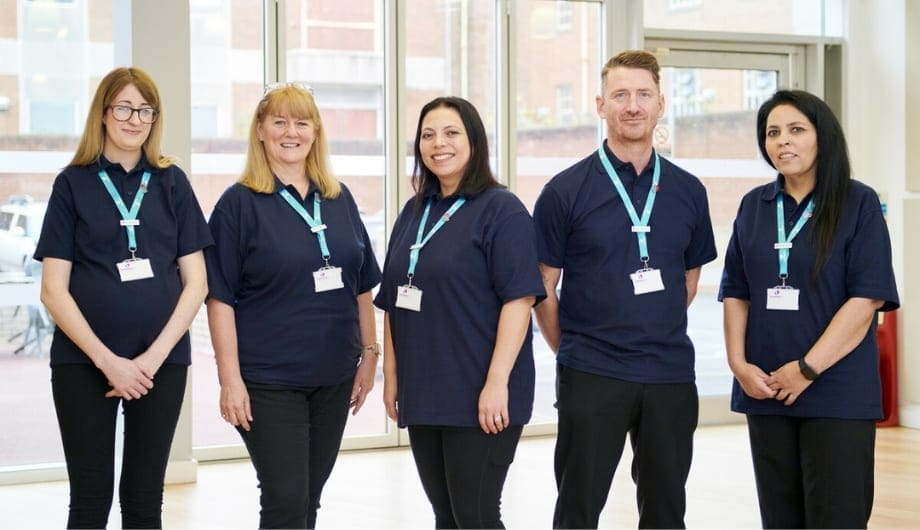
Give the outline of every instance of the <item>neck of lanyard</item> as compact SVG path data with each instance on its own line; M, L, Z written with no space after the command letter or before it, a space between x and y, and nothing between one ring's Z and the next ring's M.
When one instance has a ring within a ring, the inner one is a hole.
M788 261L793 239L796 237L802 228L811 217L815 207L814 198L810 199L806 207L795 224L792 230L787 237L785 230L784 200L781 192L777 199L777 208L776 212L777 228L777 243L773 246L778 250L779 272L779 276L785 286L785 280L788 276Z
M456 212L467 200L463 197L458 197L452 205L438 220L431 228L425 236L424 231L433 201L433 199L428 200L418 228L415 244L410 246L410 253L409 266L407 276L410 282L414 275L421 250L433 236Z
M647 244L647 234L650 230L649 222L657 193L660 176L660 162L657 152L655 152L655 161L651 186L647 198L641 217L639 217L623 184L606 154L602 145L598 151L599 157L603 166L614 185L628 213L632 223L632 231L636 234L640 259L647 267L649 256Z
M286 202L300 215L310 228L311 232L315 234L319 243L323 259L329 267L329 260L331 256L324 232L328 227L322 223L320 206L321 200L318 192L314 192L313 211L313 217L310 216L299 201L294 198L287 189L281 189L279 193Z
M116 206L122 218L121 225L125 227L128 241L128 247L133 259L137 250L135 227L140 224L137 218L145 194L146 194L151 175L148 171L145 171L142 176L141 182L130 210L128 210L126 206L107 173L104 169L100 169L98 174L105 187Z

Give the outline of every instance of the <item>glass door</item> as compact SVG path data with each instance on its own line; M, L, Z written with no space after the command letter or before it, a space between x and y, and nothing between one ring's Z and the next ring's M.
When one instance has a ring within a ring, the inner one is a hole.
M762 159L756 141L756 117L759 106L779 88L793 86L797 70L796 55L783 50L772 53L751 53L728 50L698 50L705 47L682 41L677 49L667 43L648 40L646 48L657 53L661 67L661 83L666 102L666 113L655 132L655 147L661 154L698 177L707 188L718 253L718 260L703 267L698 294L689 311L689 334L696 348L696 372L700 403L700 423L739 421L740 417L729 412L728 397L731 391L732 376L727 364L722 327L722 306L717 297L724 255L740 200L751 189L775 178L775 173Z

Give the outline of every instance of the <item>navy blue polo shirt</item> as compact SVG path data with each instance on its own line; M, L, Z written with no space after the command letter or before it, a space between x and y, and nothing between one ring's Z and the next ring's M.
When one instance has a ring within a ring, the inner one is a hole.
M142 155L139 165L127 173L121 165L102 158L95 165L82 167L68 166L55 179L34 259L55 258L71 261L70 292L93 331L116 355L132 359L144 352L160 333L174 311L183 287L178 269L177 259L212 245L212 239L199 205L185 173L176 164L163 169L153 169ZM129 209L146 170L152 174L138 216L140 223L136 228L137 257L150 259L154 278L122 282L115 264L130 257L125 228L119 225L122 217L98 175L99 169L105 169ZM51 365L92 362L58 327L54 334L50 355ZM185 333L167 357L165 363L186 365L190 363L190 337Z
M556 176L545 186L536 203L534 212L540 261L548 266L563 269L558 320L562 333L557 359L560 364L589 373L639 383L685 383L694 381L694 348L687 334L687 294L685 273L715 259L716 250L705 188L698 179L662 157L659 186L650 220L651 230L648 234L649 267L660 270L665 290L636 296L629 275L642 267L636 236L631 230L632 222L613 183L602 165L599 154L595 152ZM604 142L605 152L620 177L637 212L642 212L651 186L655 156L639 176L631 163L625 163L616 158Z
M313 272L325 265L317 238L303 219L279 194L283 184L275 178L276 192L271 194L257 193L238 183L226 190L216 205L209 222L216 246L206 251L210 296L234 308L240 366L243 379L247 383L301 388L339 384L354 376L361 351L357 296L370 290L379 282L380 274L369 237L361 220L355 201L345 185L337 198L321 200L321 216L331 257L330 265L341 268L344 288L316 293ZM312 217L315 187L312 183L302 204ZM286 186L294 199L301 199L294 186Z
M421 251L413 282L423 292L420 312L395 307L397 288L407 283L410 245L414 244L424 207L413 198L406 204L395 223L384 268L383 280L374 304L387 312L397 360L399 425L478 426L478 402L493 354L500 312L504 303L527 296L546 297L539 270L532 219L520 200L506 189L492 188L472 196L430 240ZM531 329L528 325L527 334L509 378L509 413L512 426L529 422L533 407L535 378ZM434 199L425 232L454 204L455 197L442 198L435 189L425 197Z
M822 334L842 305L853 296L886 301L881 311L895 310L899 305L892 263L890 238L877 195L871 188L857 181L852 182L828 262L815 283L810 280L817 251L812 237L813 223L806 223L794 240L789 259L787 284L800 290L798 311L766 310L766 290L780 283L777 251L772 247L777 240L776 197L783 192L787 234L799 218L811 195L798 204L784 190L781 176L776 182L755 188L742 199L726 254L719 299L734 298L750 301L745 340L746 359L768 373L805 355ZM755 400L744 394L736 380L733 385L731 410L744 413L852 419L879 419L882 415L875 319L857 348L824 372L788 407L776 400Z

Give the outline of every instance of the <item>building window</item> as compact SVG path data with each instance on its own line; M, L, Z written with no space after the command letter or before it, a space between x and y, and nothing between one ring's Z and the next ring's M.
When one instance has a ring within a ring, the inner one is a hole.
M571 30L573 25L573 8L571 2L566 0L561 0L556 2L557 31L562 32Z
M744 98L745 110L757 110L774 92L778 83L777 72L773 71L751 70L744 70Z
M59 135L68 136L77 134L75 110L75 104L70 102L52 101L31 101L29 107L29 132L34 135Z
M674 72L670 108L674 115L679 117L699 114L702 112L701 101L701 87L699 70L694 69L676 69Z
M572 123L574 118L574 107L573 88L571 83L557 85L556 90L556 102L557 116L559 123L567 125Z

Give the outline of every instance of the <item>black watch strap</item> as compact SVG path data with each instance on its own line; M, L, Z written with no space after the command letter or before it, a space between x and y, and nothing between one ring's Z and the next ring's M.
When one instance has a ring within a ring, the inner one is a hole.
M810 381L814 381L819 377L819 373L817 372L806 362L804 356L798 360L798 364L800 371L805 378Z

